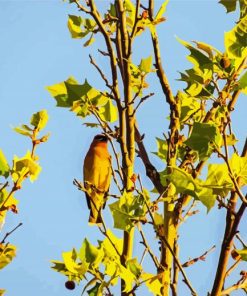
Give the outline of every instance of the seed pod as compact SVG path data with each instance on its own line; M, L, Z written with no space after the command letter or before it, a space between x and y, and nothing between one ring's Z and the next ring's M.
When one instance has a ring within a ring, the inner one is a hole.
M70 290L74 290L75 288L75 282L70 280L70 281L65 282L65 287Z

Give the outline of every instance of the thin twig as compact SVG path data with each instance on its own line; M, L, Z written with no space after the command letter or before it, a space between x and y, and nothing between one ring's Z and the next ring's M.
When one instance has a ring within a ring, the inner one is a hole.
M194 259L189 260L181 265L183 266L181 267L188 267L192 265L198 261L205 261L207 255L214 250L215 250L216 246L215 245L213 246L208 250L198 257L192 258Z
M4 237L0 243L0 244L4 244L6 239L7 239L8 235L9 236L14 232L20 227L24 224L23 223L19 223L16 227L9 232L6 233Z
M105 82L106 86L112 91L112 87L109 82L105 75L98 65L96 63L90 54L89 53L90 62L97 70L99 73L101 77Z
M229 276L233 270L237 267L242 260L241 257L237 259L235 263L234 261L234 264L227 270L225 274L225 278Z
M159 262L157 258L153 253L151 250L150 246L149 246L144 234L144 233L141 227L140 223L138 223L138 229L142 238L143 242L143 244L148 252L156 267L158 269L160 266Z
M247 250L247 245L240 236L239 232L238 234L237 232L236 237L240 242L242 244L243 248L246 248Z
M222 291L221 290L220 296L226 295L230 295L231 292L241 289L247 289L247 281L244 282L239 284L236 284Z

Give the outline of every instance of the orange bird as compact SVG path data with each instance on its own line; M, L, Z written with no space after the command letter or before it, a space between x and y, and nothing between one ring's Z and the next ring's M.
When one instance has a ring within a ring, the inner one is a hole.
M100 134L95 136L92 142L84 160L83 172L84 176L84 186L86 190L87 205L90 211L89 223L96 224L101 224L102 222L101 209L105 207L106 199L109 190L111 175L111 157L108 151L107 146L108 139L104 134Z

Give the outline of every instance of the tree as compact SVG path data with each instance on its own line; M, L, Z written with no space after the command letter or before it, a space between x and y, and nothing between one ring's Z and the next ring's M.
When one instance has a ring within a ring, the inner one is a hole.
M49 134L47 134L39 138L40 131L44 129L48 120L48 115L45 109L32 115L29 126L25 124L20 127L13 128L16 132L26 137L30 138L32 144L31 151L27 151L26 155L20 158L15 155L12 161L12 166L10 166L2 150L0 148L0 173L1 181L6 180L0 184L0 229L2 230L8 212L13 212L14 214L18 214L18 200L13 196L22 188L24 180L29 179L32 183L37 179L42 167L38 163L39 158L36 154L36 149L38 145L48 140ZM5 234L0 243L0 269L5 268L13 259L16 255L16 246L13 245L6 241L8 237L22 225L20 222L15 228ZM0 295L4 294L5 290L0 289Z
M80 15L69 15L68 26L72 38L85 39L84 46L91 46L98 36L102 36L106 48L97 50L109 63L111 72L99 66L94 57L88 56L91 63L105 83L105 89L100 91L86 81L82 84L70 76L66 81L47 87L50 94L55 98L58 107L67 107L81 118L94 118L94 122L85 122L86 126L100 130L109 137L114 159L112 166L112 172L114 183L108 202L114 221L114 228L123 230L123 238L118 238L105 222L98 228L105 238L96 245L91 244L86 237L80 249L63 253L63 261L53 261L53 269L67 276L66 286L71 289L75 287L74 282L87 281L83 290L90 295L112 295L111 286L117 285L117 279L121 278L121 295L136 295L140 286L144 285L155 295L178 295L179 275L192 295L197 295L192 283L187 277L185 269L199 260L204 260L206 256L214 247L200 256L183 263L179 260L179 244L178 239L182 223L198 211L193 209L199 202L209 210L215 206L226 212L226 226L214 283L210 295L225 295L236 289L247 289L247 271L242 271L238 282L226 288L225 283L226 278L236 265L246 260L246 246L237 232L247 204L247 196L242 192L247 180L247 142L240 153L235 146L237 141L232 128L231 116L240 94L245 93L247 88L246 61L247 54L246 5L244 1L219 1L230 12L235 11L238 3L240 14L239 19L234 28L225 34L225 51L223 52L208 44L196 41L192 43L178 39L183 46L190 51L189 60L193 67L181 73L180 80L186 83L186 87L174 94L171 88L163 66L156 27L166 20L164 16L168 2L164 0L160 7L155 7L153 0L146 2L138 0L134 2L117 0L112 3L105 3L108 7L101 11L96 1L69 0L79 8ZM143 103L155 94L149 90L148 78L156 74L169 109L169 129L164 134L164 138L157 138L158 151L154 153L165 163L165 169L160 173L150 160L149 152L145 149L145 138L139 129L137 115ZM151 34L152 54L148 57L143 57L138 53L139 59L133 58L135 49L134 44L142 34ZM133 257L133 244L138 244L138 240L134 240L134 232L139 237L144 248L142 256ZM157 237L157 243L151 245L144 231L151 225ZM141 159L145 168L146 176L135 173L135 164L137 156ZM153 263L153 273L146 272L143 262L147 252ZM143 180L148 177L155 188L143 188ZM75 179L74 183L81 191L86 191L83 185ZM243 248L235 248L234 240L239 240ZM231 267L229 258L231 253L235 261ZM207 173L203 174L203 168Z

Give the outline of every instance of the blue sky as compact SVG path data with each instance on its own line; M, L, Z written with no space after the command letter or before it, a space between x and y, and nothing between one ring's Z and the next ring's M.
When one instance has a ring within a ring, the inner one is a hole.
M91 48L83 48L82 41L71 39L67 27L67 16L77 12L74 7L59 0L45 1L0 0L0 76L1 82L0 95L1 107L0 126L1 132L0 145L10 162L14 154L22 156L31 145L26 138L14 133L10 127L28 122L31 114L42 109L47 109L50 119L46 130L52 132L48 142L38 148L38 153L43 170L37 182L31 184L26 180L22 190L15 196L20 200L19 215L9 214L3 233L11 229L21 221L24 225L10 237L10 242L18 246L18 255L9 266L1 271L0 288L6 288L6 296L27 295L44 295L57 296L80 295L81 286L73 293L64 288L65 277L52 271L50 267L50 259L60 259L61 252L75 247L79 247L84 237L88 236L93 243L99 234L97 230L87 225L88 213L84 197L72 184L73 178L82 179L82 162L90 142L96 131L83 127L81 120L65 109L55 107L55 103L44 87L65 80L72 74L81 83L86 77L89 82L98 88L103 89L104 85L87 61L89 52L97 58L100 65L104 66L105 62L101 57L97 57L97 48L105 48L100 40ZM184 70L189 64L185 57L188 53L176 40L175 35L187 41L195 40L203 41L223 50L223 34L232 28L235 20L233 15L226 15L224 8L215 1L176 1L171 0L167 12L167 21L159 27L162 53L167 74L174 92L183 85L176 80L179 76L178 71ZM213 245L217 243L217 250L207 258L205 263L199 263L186 270L200 296L205 295L212 285L213 272L222 236L222 228L224 224L224 211L213 210L207 215L205 209L201 208L200 214L192 218L182 227L181 238L181 262L186 261L190 257L198 256ZM155 136L161 136L167 127L167 107L163 96L156 82L156 77L151 77L150 83L156 92L156 96L144 104L138 117L140 128L146 134L145 142L149 151L156 151ZM238 147L242 147L246 134L244 97L240 97L233 120L233 127L239 141ZM146 37L139 40L134 57L138 63L140 53L145 57L151 54ZM152 160L158 168L162 170L162 165L157 158L151 156ZM182 283L180 295L186 296L190 294ZM143 165L137 161L136 172L143 172ZM150 181L144 180L145 186L151 189ZM246 220L242 222L241 229L247 228ZM95 1L104 5L110 1ZM134 251L138 254L139 245ZM241 295L240 291L232 295Z

